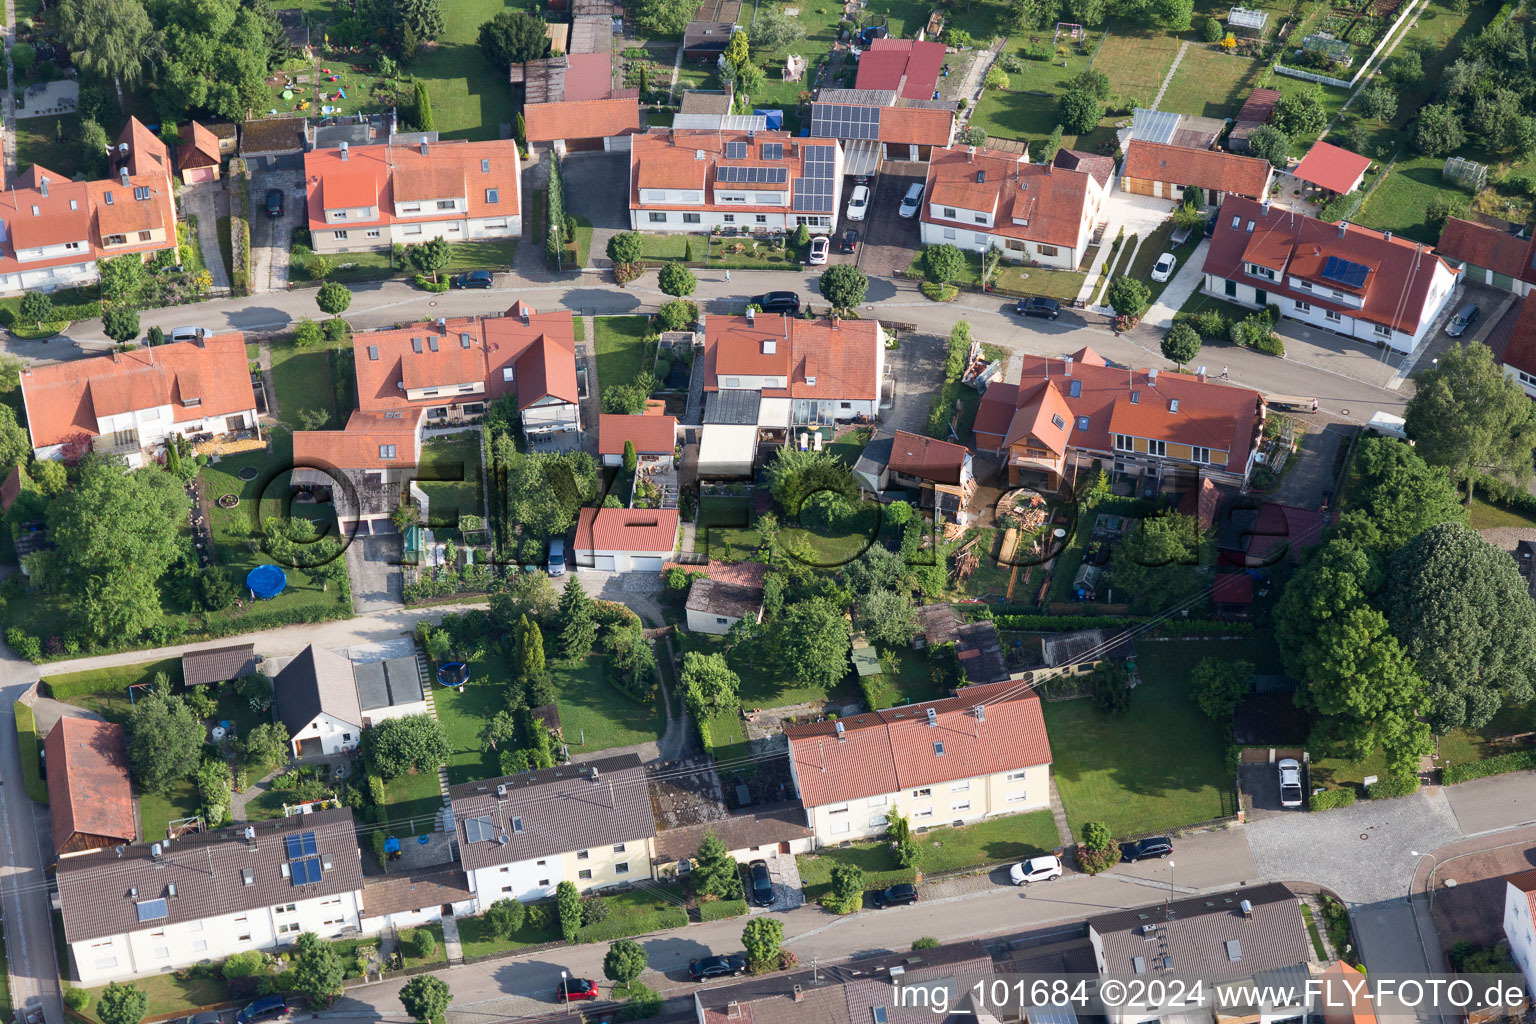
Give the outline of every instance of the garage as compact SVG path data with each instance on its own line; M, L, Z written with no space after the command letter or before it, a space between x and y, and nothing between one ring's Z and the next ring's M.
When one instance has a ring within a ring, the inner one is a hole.
M198 168L188 168L182 171L182 175L184 184L195 184L218 180L218 167L200 167Z
M606 571L611 572L616 571L616 560L614 555L610 554L600 554L594 556L594 568L599 571Z
M631 570L639 572L660 572L663 567L663 559L659 557L643 556L631 556Z

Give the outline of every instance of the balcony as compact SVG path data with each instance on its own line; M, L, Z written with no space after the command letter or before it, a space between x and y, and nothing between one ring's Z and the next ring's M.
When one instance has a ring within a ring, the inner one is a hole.
M97 436L92 439L92 452L102 455L127 455L140 451L143 447L136 427Z

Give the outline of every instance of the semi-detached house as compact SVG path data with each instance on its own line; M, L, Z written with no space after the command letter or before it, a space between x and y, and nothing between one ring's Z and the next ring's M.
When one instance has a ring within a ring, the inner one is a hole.
M1461 274L1425 244L1345 222L1332 224L1247 199L1233 197L1223 204L1203 267L1205 292L1253 307L1277 306L1283 316L1365 342L1378 343L1400 352L1411 352L1425 337L1454 292Z
M1038 697L1022 683L1003 682L965 687L953 697L851 716L835 721L786 726L792 777L819 847L882 833L892 807L908 817L914 828L974 822L992 816L1035 810L1049 805L1051 752Z
M320 253L351 252L389 248L393 244L421 243L440 236L449 241L519 238L522 228L520 161L515 140L433 142L422 138L416 145L376 145L314 149L304 155L308 225L313 250Z
M92 856L61 858L56 875L65 941L74 962L76 980L86 986L183 968L250 950L272 950L309 931L329 940L359 933L363 878L352 813L343 807L229 829L192 834L173 840L130 846Z
M581 892L644 882L652 878L652 841L656 830L646 774L637 755L629 754L590 762L566 765L453 786L449 790L460 856L479 913L503 897L527 901L551 897L561 882L570 880Z

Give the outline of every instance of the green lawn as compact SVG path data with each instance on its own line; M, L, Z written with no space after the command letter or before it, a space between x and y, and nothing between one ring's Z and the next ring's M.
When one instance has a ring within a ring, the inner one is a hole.
M826 447L829 452L851 468L857 461L872 436L872 430L868 428L858 428L846 432Z
M1108 34L1094 61L1094 69L1105 72L1109 76L1111 95L1121 97L1124 106L1150 106L1179 49L1180 39L1159 29L1139 29L1117 24Z
M1225 764L1225 735L1217 723L1203 715L1193 701L1189 678L1192 667L1205 657L1253 661L1260 672L1278 671L1272 645L1265 641L1178 640L1139 645L1137 663L1142 682L1132 693L1130 709L1124 716L1109 718L1099 713L1088 698L1045 702L1044 711L1054 757L1053 771L1070 824L1076 829L1088 821L1104 821L1117 837L1175 828L1234 814L1234 782ZM1153 737L1178 738L1178 755L1170 758L1164 744L1148 741Z
M1159 106L1160 110L1221 119L1235 117L1264 69L1263 63L1254 59L1224 53L1214 45L1196 44L1187 50Z
M217 218L215 226L217 245L226 274L230 273L233 266L232 245L232 239L230 235L230 216L227 215Z
M849 701L860 699L851 666L842 679L830 690L817 684L797 684L783 680L758 650L738 650L727 656L731 667L739 675L741 704L745 708L760 708L779 707L803 703L825 703L832 700ZM684 633L679 636L682 651L694 650L703 653L720 653L723 638L706 634Z
M228 996L225 984L217 978L179 978L177 972L137 977L131 983L149 996L148 1016L161 1016L180 1013L226 1001ZM97 998L102 994L106 986L87 989L93 999L86 1013L92 1013Z
M291 430L343 428L348 412L336 410L332 353L326 348L302 350L296 347L289 338L271 342L272 367L279 416Z
M158 673L165 673L173 686L181 683L181 665L179 657L128 665L49 675L42 678L42 692L46 695L87 708L112 721L125 722L131 713L128 686L153 682Z
M386 802L380 810L383 822L388 823L391 834L404 837L433 832L436 828L436 815L442 810L442 797L437 775L434 771L399 776L385 783Z
M424 442L418 474L422 482L419 486L428 497L430 515L434 524L454 525L461 515L484 515L480 454L480 435L477 431L433 438ZM425 482L440 477L440 482Z
M583 927L578 935L578 943L600 942L683 927L689 922L683 904L682 890L674 887L649 887L628 890L603 895L609 906L610 916L603 922Z
M481 751L480 732L484 724L505 706L504 675L490 680L486 660L478 659L473 662L471 681L462 692L439 686L434 695L436 713L448 736L452 750L447 765L450 785L493 777L501 775L496 753Z
M922 850L921 869L925 877L988 867L997 864L1024 859L1057 848L1058 838L1050 810L1043 810L1021 815L996 816L970 826L933 828L916 836ZM830 890L832 870L840 863L850 863L862 868L867 891L914 879L914 872L897 865L885 840L875 840L797 857L807 899L815 901Z
M167 825L170 821L200 814L202 809L201 800L195 782L190 779L181 779L172 784L170 791L164 794L139 793L141 837L147 842L165 838Z
M509 940L492 932L483 916L458 918L458 925L463 952L466 957L475 957L560 940L559 927L553 923L545 929L532 929L525 923Z
M708 236L700 234L666 233L642 233L643 244L642 251L642 260L683 260L691 249L694 260L701 259L709 240Z
M1468 509L1468 526L1475 530L1499 527L1511 527L1524 528L1536 525L1536 517L1507 507L1491 504L1476 495Z
M742 720L739 712L731 711L712 716L707 723L710 740L707 752L713 756L719 763L734 763L747 756L749 750Z
M1520 743L1493 743L1494 740L1536 732L1536 701L1523 705L1507 705L1501 708L1487 724L1478 729L1457 729L1439 739L1439 748L1442 759L1447 763L1456 764L1481 759L1529 745L1528 739Z
M1439 231L1427 224L1425 209L1430 200L1440 195L1451 195L1464 199L1467 193L1442 183L1443 157L1417 156L1398 160L1353 218L1363 226L1392 231L1399 235L1432 244L1438 240Z
M68 179L83 171L79 154L80 120L78 115L47 115L39 117L14 120L13 127L19 174L36 163Z
M1349 95L1347 90L1329 86L1323 86L1303 80L1281 75L1272 75L1266 86L1278 90L1285 96L1289 96L1318 89L1329 124L1336 117ZM1304 155L1316 140L1316 136L1298 135L1291 138L1290 154L1299 157Z
M885 650L881 655L882 673L876 677L873 690L877 697L877 709L947 697L949 690L934 683L929 659L926 652L903 648Z
M26 792L33 801L46 805L49 801L47 787L40 773L39 751L43 738L38 735L35 717L31 707L17 700L13 706L18 736L18 746Z
M706 550L712 559L734 561L745 558L757 550L759 543L757 532L751 526L753 519L751 497L705 496L700 499L696 527L696 550Z
M643 371L649 369L655 353L643 342L649 329L649 317L640 316L603 316L594 318L598 386L629 384Z
M994 277L994 289L1004 293L1054 298L1067 304L1075 300L1086 278L1086 274L1078 271L1040 267L1027 267L1011 264L1005 261L998 269Z
M479 27L502 11L524 9L508 0L456 0L442 7L446 28L434 46L424 46L410 68L412 74L428 83L435 128L442 138L494 139L501 138L500 125L513 121L514 105L505 72L490 64L477 43Z

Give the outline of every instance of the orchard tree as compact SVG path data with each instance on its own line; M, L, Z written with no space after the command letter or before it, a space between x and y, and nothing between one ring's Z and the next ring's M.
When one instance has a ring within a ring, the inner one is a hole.
M704 654L691 650L684 655L680 678L685 704L698 722L715 715L733 712L740 708L739 677L729 666L723 655L718 653Z
M191 776L199 766L206 730L181 697L152 692L137 700L129 724L129 750L134 779L140 788L150 793L165 795L177 781Z
M1422 108L1418 113L1416 133L1414 139L1414 147L1426 155L1439 156L1455 152L1465 146L1466 136L1460 115L1451 104L1434 104Z
M1382 579L1380 569L1366 550L1349 537L1337 536L1312 549L1282 593L1273 618L1281 660L1288 674L1301 681L1319 675L1328 652L1321 647L1320 632L1325 623L1357 607L1366 605Z
M1352 465L1353 475L1348 512L1344 515L1343 530L1360 543L1384 552L1394 551L1427 528L1449 522L1464 523L1465 510L1449 476L1441 469L1427 465L1417 448L1393 437L1365 437L1358 446Z
M772 6L760 9L749 30L750 44L754 49L765 52L783 51L805 39L806 28L799 19L785 14L781 7Z
M1183 321L1173 325L1161 342L1161 350L1164 357L1175 363L1180 370L1197 356L1201 347L1201 338L1191 325Z
M386 781L414 771L418 773L435 772L453 751L441 724L432 715L416 714L394 719L387 719L364 731L361 743L362 758L370 773L378 775Z
M1388 122L1396 116L1398 105L1398 96L1387 84L1377 84L1366 89L1360 94L1361 108L1365 116Z
M1275 168L1284 168L1288 165L1289 139L1285 133L1273 125L1265 124L1255 129L1249 137L1249 148L1252 155L1268 160Z
M641 26L659 35L676 35L682 33L691 20L696 7L692 0L640 0L637 19Z
M1111 556L1113 586L1123 599L1129 598L1133 607L1141 611L1156 611L1168 608L1193 595L1205 586L1205 579L1194 571L1197 566L1208 562L1209 537L1201 533L1198 520L1191 516L1169 512L1141 519L1139 526L1123 539Z
M1310 88L1302 88L1281 97L1275 106L1271 121L1281 132L1292 138L1315 136L1321 132L1327 123L1327 113L1322 101L1321 88L1314 83Z
M1455 480L1461 481L1470 502L1472 484L1478 475L1488 474L1524 483L1532 472L1531 452L1536 446L1536 405L1527 398L1519 384L1505 374L1486 345L1476 342L1447 349L1435 366L1416 375L1416 389L1406 408L1406 430L1415 442L1415 450L1429 464L1446 468Z
M904 647L910 644L920 630L915 609L909 593L902 594L892 590L878 589L865 595L859 602L859 618L868 638L876 644L894 648Z
M834 687L846 672L851 644L848 623L838 608L825 599L819 597L795 602L783 611L774 625L769 641L780 668L788 678L800 684Z

